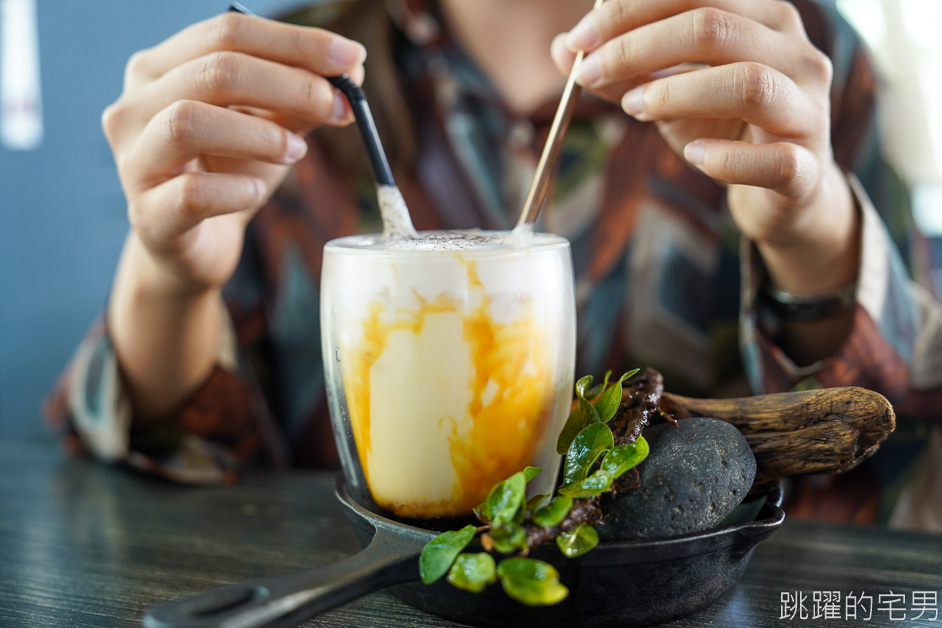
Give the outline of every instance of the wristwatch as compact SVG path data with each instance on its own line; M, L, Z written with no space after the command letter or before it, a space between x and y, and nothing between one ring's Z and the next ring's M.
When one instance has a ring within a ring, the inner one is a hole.
M857 285L855 281L830 292L810 295L798 295L766 285L759 289L755 303L759 326L772 338L781 333L784 322L814 321L832 318L854 311L856 304L856 295Z
M767 308L778 318L785 321L811 321L834 317L854 310L856 303L856 283L851 283L830 292L811 295L798 295L768 286L763 287L760 291L760 303Z

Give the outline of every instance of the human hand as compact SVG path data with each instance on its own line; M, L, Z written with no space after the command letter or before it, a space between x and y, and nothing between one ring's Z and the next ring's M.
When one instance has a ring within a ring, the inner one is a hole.
M190 291L221 286L232 274L240 258L245 226L308 148L302 136L319 125L343 126L354 120L348 105L323 77L345 73L361 83L366 50L360 44L321 29L296 26L230 12L190 26L151 49L135 53L127 64L123 94L103 112L102 125L114 155L128 204L132 240L171 285Z
M665 140L694 166L716 180L728 184L728 201L734 219L745 235L758 244L767 261L783 253L784 266L769 268L781 287L809 293L842 284L856 271L856 260L850 260L857 220L849 190L832 154L830 139L830 93L832 70L829 59L809 42L797 10L791 3L775 0L610 0L584 18L570 33L557 37L551 53L563 73L572 67L576 49L587 52L578 76L579 83L598 96L621 104L623 109L638 120L655 122ZM824 251L840 251L846 259L840 273L823 275L810 267L793 272L787 267L796 258Z

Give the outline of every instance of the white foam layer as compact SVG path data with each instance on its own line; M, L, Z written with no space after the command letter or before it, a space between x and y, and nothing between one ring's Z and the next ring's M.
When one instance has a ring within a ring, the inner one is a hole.
M548 246L559 246L567 244L563 238L550 234L536 234L528 230L500 231L485 231L475 229L471 230L428 231L416 233L413 238L399 239L375 234L346 237L331 241L327 246L345 249L356 249L370 251L408 252L473 252L530 251Z
M521 299L528 299L542 312L556 311L566 298L556 292L562 285L571 290L571 282L563 279L570 272L568 251L546 250L558 248L550 245L566 241L549 235L545 247L507 247L467 240L469 249L430 249L412 248L428 240L390 242L382 241L358 246L359 237L343 239L350 241L341 250L345 255L327 262L331 279L347 287L331 297L337 308L345 312L354 328L360 323L355 321L367 315L371 304L378 301L384 304L384 316L395 317L398 311L416 311L423 303L440 299L464 301L468 312L477 308L485 294L490 302L489 314L497 321L504 322L512 317L513 304ZM481 290L468 290L470 268L480 283ZM327 251L341 248L332 243Z
M520 239L511 232L485 232L467 231L465 232L448 232L426 233L419 235L414 239L383 242L380 248L386 248L390 250L443 251L461 251L479 249L525 248L528 243Z

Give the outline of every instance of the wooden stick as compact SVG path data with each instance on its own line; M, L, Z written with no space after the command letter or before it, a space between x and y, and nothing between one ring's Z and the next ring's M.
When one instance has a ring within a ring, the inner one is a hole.
M534 177L517 224L518 228L535 221L545 199L551 174L561 147L562 139L572 117L581 89L575 82L577 73L585 53L579 50L572 67L548 136L535 172ZM593 9L597 9L604 0L596 0Z
M845 387L727 399L699 399L664 393L662 408L680 418L699 416L716 418L733 424L744 434L757 459L756 485L787 476L817 473L829 473L849 470L874 453L895 427L895 414L889 401L880 394L858 387Z

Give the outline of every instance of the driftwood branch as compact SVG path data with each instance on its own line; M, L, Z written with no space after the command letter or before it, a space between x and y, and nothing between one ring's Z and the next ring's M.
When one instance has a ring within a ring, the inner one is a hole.
M877 450L879 446L895 428L895 415L890 403L880 394L859 387L845 387L727 399L699 399L664 393L661 408L679 418L702 416L716 418L733 424L744 434L757 459L756 484L777 480L783 476L847 471Z

